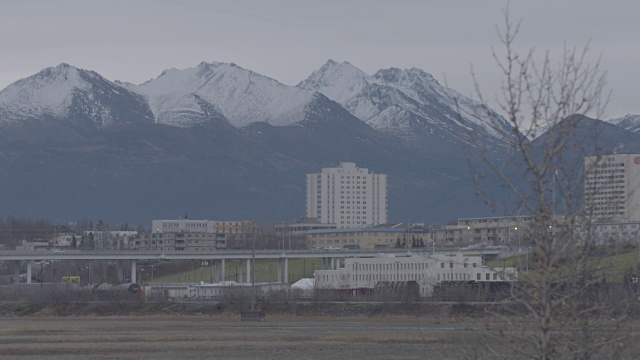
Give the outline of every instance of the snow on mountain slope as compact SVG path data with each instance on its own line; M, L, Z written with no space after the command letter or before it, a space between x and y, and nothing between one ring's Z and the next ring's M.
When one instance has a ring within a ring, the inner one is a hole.
M86 91L92 86L80 76L80 70L63 63L55 67L47 68L30 77L15 82L0 92L0 107L13 119L40 117L45 114L60 117L66 116L72 101L74 90Z
M96 128L102 128L116 122L149 121L151 115L143 97L124 88L104 78L95 72L84 70L63 63L57 66L44 69L36 74L13 83L0 92L0 121L11 123L20 123L30 119L54 119Z
M624 116L616 119L609 120L608 122L615 125L619 126L631 132L640 133L640 115L628 114Z
M320 70L313 72L311 76L298 86L305 88L310 87L321 89L324 95L333 100L339 103L347 103L366 88L371 80L370 76L347 62L340 64L332 60L328 60L327 62ZM307 84L311 86L304 86Z
M463 138L464 134L472 130L479 130L498 138L502 138L510 133L510 128L504 119L492 111L451 89L443 87L430 74L415 68L404 70L393 68L380 70L371 77L347 62L340 63L330 60L297 86L310 90L316 91L341 104L354 115L378 130L410 137L418 130L433 133L436 128L441 128L457 138Z
M201 62L197 67L181 70L175 69L165 70L158 78L145 82L134 89L147 97L158 122L181 126L190 126L188 121L181 123L181 117L186 114L203 114L203 104L210 109L214 109L222 115L234 126L241 127L260 121L277 126L289 125L301 121L304 117L305 106L312 100L314 92L281 84L275 80L239 67L234 64Z

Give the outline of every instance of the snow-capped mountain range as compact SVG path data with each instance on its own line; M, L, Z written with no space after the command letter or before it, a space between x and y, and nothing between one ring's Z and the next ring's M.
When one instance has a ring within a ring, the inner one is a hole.
M613 124L619 126L629 131L636 133L640 133L640 115L627 114L619 118L614 119L607 121Z
M30 77L15 82L0 93L0 121L9 122L40 118L67 119L71 113L89 118L98 129L121 121L149 121L149 111L156 123L187 128L213 118L223 119L236 128L241 128L256 122L265 122L274 126L289 126L305 120L309 105L320 96L325 96L343 106L352 114L376 130L408 139L427 136L450 136L468 142L468 133L479 131L497 139L509 136L509 127L501 117L451 89L441 86L430 74L418 69L401 70L394 68L380 70L371 77L345 61L341 64L331 60L297 86L288 86L270 78L232 64L203 62L193 68L164 70L161 75L140 85L108 80L93 71L81 70L65 64L45 69ZM119 104L127 102L129 110L140 113L142 120L135 120L136 115L127 113Z
M0 92L0 216L21 215L74 219L112 217L141 222L186 212L194 216L244 219L271 216L275 219L293 219L304 215L305 175L346 160L389 176L389 211L393 219L423 219L427 222L445 222L457 217L487 215L486 203L474 196L475 183L469 177L468 149L491 151L493 156L508 157L509 138L516 135L500 115L436 81L430 74L418 69L382 69L370 76L346 62L329 61L295 87L231 64L205 62L188 69L171 69L140 85L108 80L95 72L61 64L16 82ZM639 117L630 115L607 125L613 147L626 143L639 144Z
M379 70L372 76L368 75L347 62L340 63L330 60L297 86L319 92L342 105L354 115L376 129L410 138L418 130L434 133L439 130L447 132L461 140L467 140L470 131L480 131L496 138L510 137L510 127L502 117L452 89L440 85L430 74L415 68L404 70L393 68Z
M382 69L370 76L347 62L340 63L330 60L296 86L287 86L273 79L242 68L234 64L203 62L193 68L165 70L156 78L139 85L118 81L112 82L93 71L79 69L64 63L41 71L34 75L17 81L0 92L0 123L20 123L27 120L46 119L68 121L72 114L75 122L79 116L99 129L120 122L152 121L172 126L187 127L207 121L213 117L223 119L236 128L241 128L256 122L265 122L274 126L287 126L304 121L307 108L320 94L338 103L356 117L376 130L408 139L433 135L442 136L446 134L464 142L469 142L469 135L478 132L486 134L498 142L513 136L509 125L500 115L455 91L440 84L430 74L415 68L403 70L395 68ZM609 122L634 132L640 131L640 115L627 115Z

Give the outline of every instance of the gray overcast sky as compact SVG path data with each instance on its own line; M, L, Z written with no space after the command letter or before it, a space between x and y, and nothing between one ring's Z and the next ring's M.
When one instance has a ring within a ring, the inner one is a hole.
M338 0L306 1L302 0L190 1L42 1L0 0L0 89L21 78L31 75L44 68L65 62L77 67L93 70L109 79L140 83L158 76L163 69L192 67L203 61L234 62L240 66L274 78L284 84L295 85L328 60L348 61L369 74L386 67L418 67L430 73L442 82L445 75L449 86L466 95L471 95L473 90L469 66L473 64L485 94L492 98L499 90L498 70L491 57L491 47L499 46L495 28L501 21L507 2L503 0L416 1ZM634 1L560 0L514 1L510 5L512 18L524 20L518 45L559 54L565 43L571 46L584 46L590 39L593 59L602 54L612 96L607 113L610 119L627 113L640 114L640 72L637 67L640 59L640 4Z

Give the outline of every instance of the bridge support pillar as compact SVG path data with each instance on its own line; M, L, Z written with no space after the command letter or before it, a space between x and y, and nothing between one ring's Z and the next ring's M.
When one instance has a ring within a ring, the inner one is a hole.
M277 267L277 281L278 283L282 283L282 259L279 258L278 260Z
M247 260L246 269L246 282L249 283L251 282L251 260L249 259Z
M211 260L211 283L215 283L219 281L218 278L218 261L215 260Z
M20 283L20 270L21 262L20 260L16 260L15 263L14 274L16 283Z
M29 285L32 281L31 279L32 273L32 268L33 260L28 260L27 263L27 268L26 281Z
M137 270L136 265L137 267L136 260L132 260L131 263L131 282L133 283L137 283Z
M123 282L123 260L117 260L117 267L116 265L117 270L117 274L118 280L117 279L118 284L124 283Z
M284 258L284 283L289 283L288 268L288 258Z
M219 266L220 268L220 277L221 281L225 281L225 259L221 259Z

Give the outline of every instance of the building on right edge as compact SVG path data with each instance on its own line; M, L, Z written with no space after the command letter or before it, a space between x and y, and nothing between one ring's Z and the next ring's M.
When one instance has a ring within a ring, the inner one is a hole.
M584 158L585 179L584 204L586 217L595 222L608 222L628 220L640 221L640 154L615 154L611 155L589 156Z

